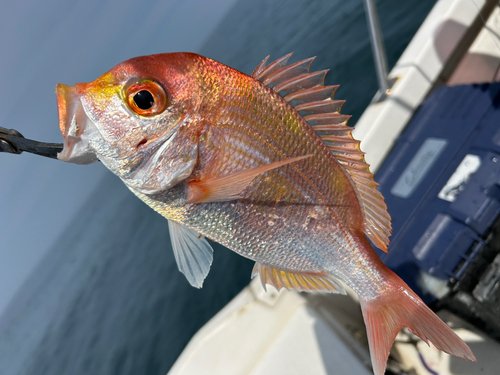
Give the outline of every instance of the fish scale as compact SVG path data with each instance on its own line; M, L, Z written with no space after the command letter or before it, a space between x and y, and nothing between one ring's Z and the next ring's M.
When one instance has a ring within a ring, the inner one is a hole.
M282 288L313 292L345 293L341 280L358 294L367 330L373 368L376 375L383 375L392 343L403 326L447 353L470 360L476 360L468 346L420 300L412 290L380 261L367 239L385 252L391 231L390 216L357 141L353 139L347 124L348 117L339 113L343 101L332 100L337 86L324 87L325 71L309 73L312 58L288 65L289 54L268 65L267 58L248 76L213 60L189 52L138 57L122 63L92 83L57 87L60 127L65 143L59 160L84 164L99 160L122 180L132 192L168 220L174 254L179 268L193 286L201 287L214 258L207 237L256 262L253 274L258 275L263 283ZM135 96L145 89L153 99L148 106L135 102Z

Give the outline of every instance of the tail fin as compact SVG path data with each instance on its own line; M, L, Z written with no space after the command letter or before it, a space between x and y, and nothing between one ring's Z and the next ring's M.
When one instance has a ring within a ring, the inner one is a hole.
M384 375L389 352L397 334L404 326L427 343L431 342L435 347L449 354L476 362L476 358L468 346L438 317L425 304L398 276L390 271L388 283L392 287L375 299L369 300L361 300L361 305L368 336L372 364L375 375Z

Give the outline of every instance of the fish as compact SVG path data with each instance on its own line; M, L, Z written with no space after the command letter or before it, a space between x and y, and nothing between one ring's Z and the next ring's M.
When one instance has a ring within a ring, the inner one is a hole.
M327 70L311 71L312 58L288 64L291 53L270 63L267 56L250 76L209 58L194 53L169 53L137 57L119 64L93 82L70 86L59 84L56 89L60 129L65 144L58 160L79 164L88 164L100 161L138 197L167 220L174 254L179 268L191 285L200 289L212 263L213 251L207 238L255 261L252 277L260 277L262 284L290 290L345 294L345 284L358 294L366 328L374 375L383 375L391 347L398 332L405 327L424 341L449 354L476 362L471 349L394 273L381 262L371 244L386 252L391 232L391 220L385 203L362 152L347 123L350 117L341 113L342 100L333 100L338 86L325 86L324 81Z

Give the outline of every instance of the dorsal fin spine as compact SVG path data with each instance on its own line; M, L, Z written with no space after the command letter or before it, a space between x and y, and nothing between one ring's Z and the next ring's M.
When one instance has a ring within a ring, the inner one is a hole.
M333 146L327 145L331 152L334 152L337 157L337 154L339 158L344 157L347 159L349 159L350 155L357 155L362 156L365 154L361 151L355 150L347 150L343 147ZM348 157L343 154L349 154L349 157Z
M283 98L293 106L295 106L304 102L324 100L333 99L335 92L338 88L338 84L333 86L319 86L310 88L302 89L287 95Z
M290 92L294 92L307 87L323 86L325 77L328 70L324 70L311 73L307 73L297 77L284 82L274 87L275 91L279 92L283 91L287 93Z
M327 142L346 144L359 145L360 143L361 142L352 138L335 136L336 135L332 135L326 134L328 135L322 135L321 138L325 141L329 141Z
M259 75L265 67L266 64L270 56L269 54L268 56L262 60L262 61L254 70L251 75L251 76L255 78L255 77Z
M351 131L349 130L344 128L328 129L329 130L316 129L316 126L313 126L313 128L321 138L324 135L343 136L348 136L348 134L347 133Z
M275 86L282 82L286 81L299 75L308 74L310 66L315 58L315 57L300 61L285 67L269 75L263 82L264 84L268 85L272 82L273 86Z
M314 114L305 116L304 118L308 123L310 122L321 122L321 124L328 124L331 120L335 121L339 119L340 118L344 118L347 120L349 120L351 116L339 113L324 113L320 114Z
M267 66L263 67L260 73L257 74L254 78L262 82L264 80L270 75L276 71L284 67L289 59L292 55L294 53L290 53L290 54L283 56Z
M343 125L326 125L322 124L320 125L311 125L315 131L323 131L327 132L334 131L341 131L348 132L352 131L347 127Z
M322 107L333 106L337 109L333 111L323 112L320 113L338 113L338 110L340 110L342 105L345 103L345 100L336 100L326 99L328 100L324 100L318 101L305 103L297 105L295 108L298 111L310 110L319 107L324 108Z
M364 167L366 164L358 160L356 160L348 156L341 155L337 155L336 157L341 164L344 165L343 163L345 163L349 165L354 168L357 166ZM364 153L361 152L359 153L364 155Z
M371 172L360 170L356 168L346 164L343 164L343 167L347 170L348 170L351 175L352 177L353 175L353 179L360 178L362 178L367 181L371 181L371 175L368 174Z

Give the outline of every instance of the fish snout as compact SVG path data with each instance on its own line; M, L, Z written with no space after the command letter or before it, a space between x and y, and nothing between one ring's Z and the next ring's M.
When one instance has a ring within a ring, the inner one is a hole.
M59 120L59 127L64 140L64 147L61 153L58 154L58 159L64 161L79 164L90 164L99 160L89 145L89 133L93 133L93 129L89 129L91 121L87 116L82 105L82 99L88 86L86 83L79 83L72 86L58 84L56 90Z
M67 134L74 115L76 111L76 107L81 105L81 97L85 91L85 88L89 85L84 83L79 83L74 86L70 86L62 84L57 84L56 89L57 100L59 119L59 128L64 138Z

